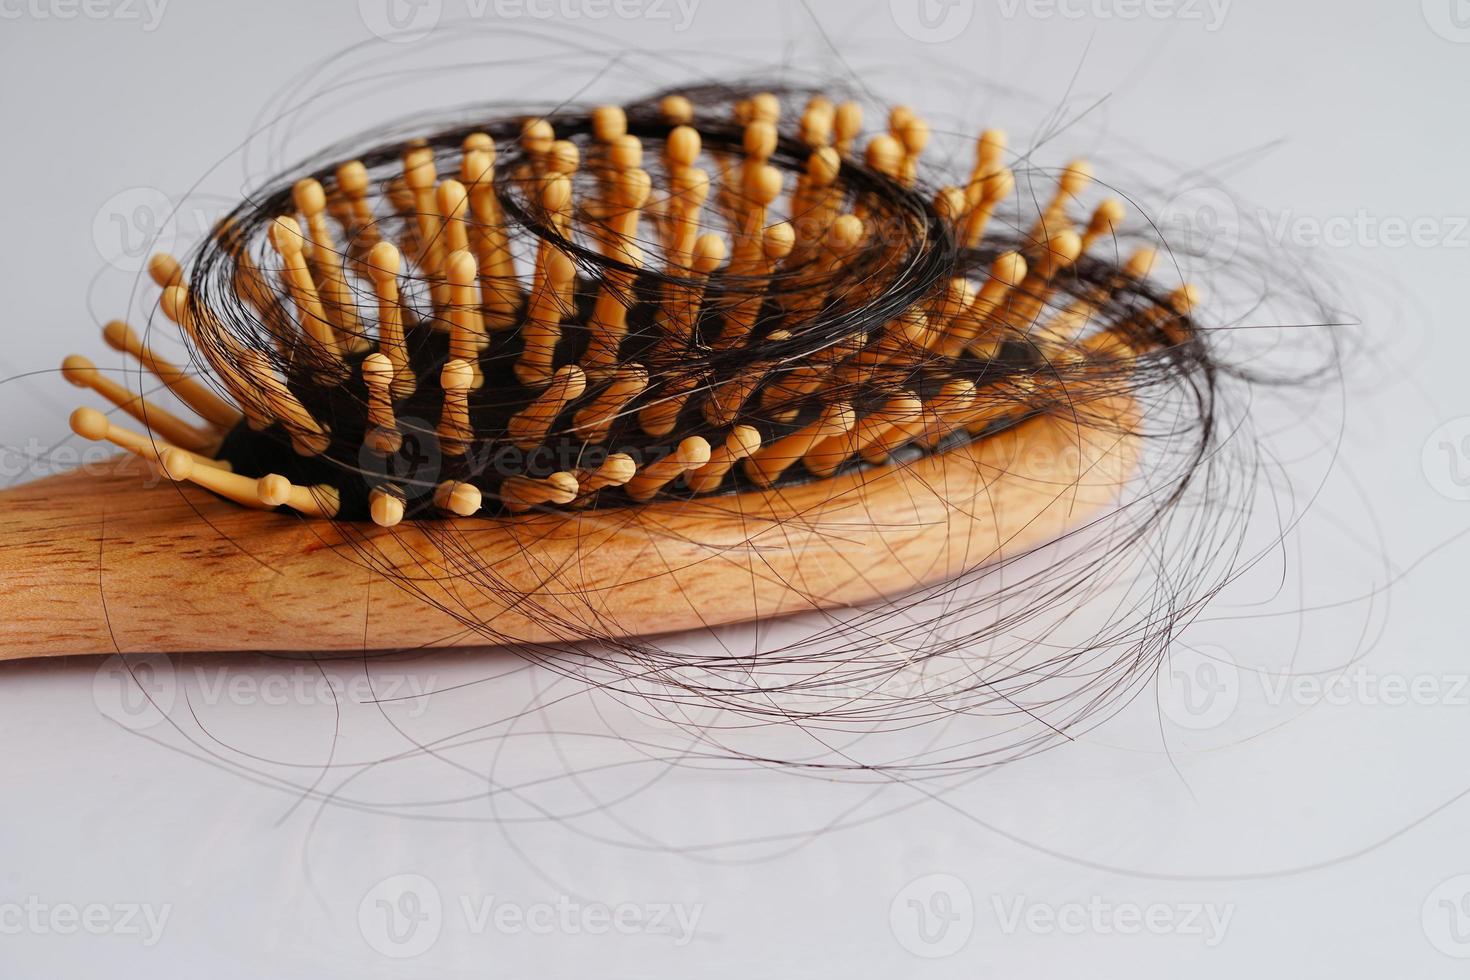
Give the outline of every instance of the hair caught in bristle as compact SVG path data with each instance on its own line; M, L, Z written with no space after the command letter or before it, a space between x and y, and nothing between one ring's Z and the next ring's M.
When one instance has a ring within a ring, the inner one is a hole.
M1070 163L1026 232L996 230L995 215L1014 189L1002 132L981 133L967 180L948 185L924 174L929 125L908 106L890 111L887 130L860 142L860 107L811 92L799 106L772 93L755 92L708 104L693 93L533 117L500 117L369 150L283 182L230 215L186 265L159 255L150 272L165 289L164 305L247 419L114 330L119 344L147 361L208 424L199 431L157 409L146 414L155 436L181 450L216 452L240 473L337 488L339 517L392 524L405 519L518 513L530 508L634 505L660 497L714 494L828 477L846 467L882 465L906 445L931 452L952 436L980 437L1039 410L1014 392L1088 378L1092 395L1148 383L1149 363L1179 364L1179 350L1199 342L1188 313L1147 282L1150 252L1118 267L1087 252L1125 219L1114 198L1084 218L1076 205L1092 180L1086 162ZM435 472L416 473L388 463L431 438ZM77 364L68 376L119 399Z

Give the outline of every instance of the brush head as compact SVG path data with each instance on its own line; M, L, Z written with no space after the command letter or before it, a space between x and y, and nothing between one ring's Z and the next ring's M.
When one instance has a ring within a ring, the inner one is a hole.
M166 255L149 263L165 312L244 414L219 440L217 455L244 478L259 480L258 503L288 505L287 487L331 486L340 501L339 518L393 524L408 518L514 514L531 507L604 507L790 485L895 460L906 447L931 454L1065 404L1070 412L1137 382L1139 365L1196 342L1189 294L1168 295L1147 284L1151 251L1120 263L1088 253L1101 236L1114 240L1125 214L1113 198L1086 215L1078 198L1092 183L1091 166L1076 160L1057 174L1054 194L1025 221L1001 132L982 132L969 178L947 186L920 163L932 137L927 122L906 106L890 111L887 130L860 140L860 107L819 93L737 93L719 100L689 91L620 106L496 118L370 149L282 181L227 217L184 268ZM73 381L91 367L76 359L63 368ZM135 344L110 325L112 346Z

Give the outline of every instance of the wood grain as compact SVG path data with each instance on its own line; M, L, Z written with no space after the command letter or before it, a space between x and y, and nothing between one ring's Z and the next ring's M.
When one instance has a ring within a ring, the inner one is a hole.
M1098 429L1053 417L1036 418L999 435L903 466L886 466L778 490L574 513L536 513L498 520L457 519L385 529L245 510L188 485L147 485L142 464L52 477L0 494L0 659L103 652L386 649L653 634L861 603L908 590L1032 549L1112 505L1137 463L1133 402L1122 398L1096 404L1090 414L1118 420ZM484 571L464 575L470 552ZM485 626L468 630L459 617Z

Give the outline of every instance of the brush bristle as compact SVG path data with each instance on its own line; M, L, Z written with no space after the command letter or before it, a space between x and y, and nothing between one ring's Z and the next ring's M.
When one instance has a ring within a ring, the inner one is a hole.
M1157 294L1145 283L1151 252L1121 264L1087 254L1103 239L1113 246L1123 210L1113 199L1079 212L1092 168L1074 161L1025 224L994 233L1015 186L1000 132L982 133L968 180L948 187L924 177L929 125L903 106L891 112L888 131L860 140L860 107L826 98L752 93L719 103L689 92L633 105L492 120L374 149L287 182L236 210L186 264L158 255L149 269L164 292L162 305L241 413L117 328L109 333L209 423L200 431L174 419L158 439L226 464L173 470L242 502L393 525L404 519L624 504L826 478L848 466L883 465L910 444L931 452L950 440L978 437L1064 400L1074 406L1149 350L1187 339L1192 293ZM120 398L80 370L72 380ZM113 438L93 423L83 435ZM150 405L139 419L166 418Z

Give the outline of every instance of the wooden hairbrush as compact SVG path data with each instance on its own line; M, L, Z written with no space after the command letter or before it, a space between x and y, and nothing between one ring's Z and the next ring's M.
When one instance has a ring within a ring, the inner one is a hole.
M182 330L194 364L171 365L123 322L109 323L103 337L201 420L184 420L77 356L62 365L66 380L102 395L138 425L83 407L70 420L77 436L120 446L131 465L54 477L0 493L6 657L105 652L394 648L642 636L899 597L1051 541L1114 506L1141 458L1139 379L1200 339L1192 324L1193 290L1150 285L1151 248L1114 261L1122 208L1110 199L1075 220L1091 172L1074 162L1024 224L996 218L1014 197L1002 133L982 133L971 173L947 187L924 181L925 122L902 106L865 142L860 107L810 92L717 94L708 90L613 107L492 118L304 167L241 205L183 262L158 254L149 265L164 315Z

